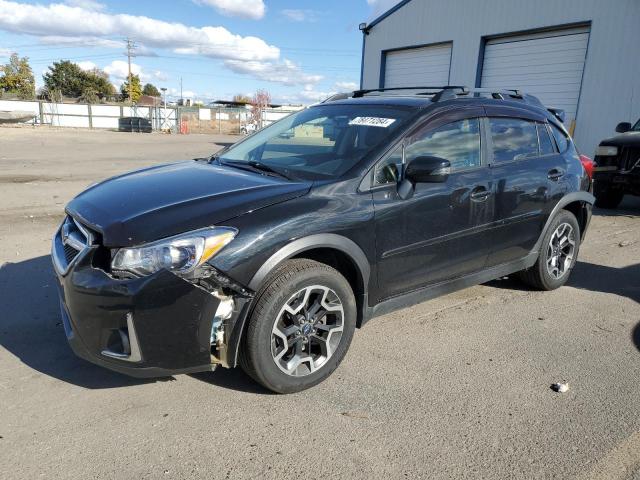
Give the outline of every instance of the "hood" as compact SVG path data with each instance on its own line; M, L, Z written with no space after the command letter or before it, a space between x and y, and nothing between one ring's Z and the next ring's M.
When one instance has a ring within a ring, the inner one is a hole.
M132 246L208 226L221 225L227 220L258 209L304 195L310 190L311 182L300 183L203 162L191 161L153 167L112 178L91 187L74 198L67 206L67 212L101 234L104 246L115 247Z
M600 144L601 146L640 147L640 131L631 131L603 140Z

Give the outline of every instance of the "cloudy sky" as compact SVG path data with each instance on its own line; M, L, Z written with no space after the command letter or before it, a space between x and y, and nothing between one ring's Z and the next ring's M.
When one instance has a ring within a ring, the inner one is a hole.
M42 85L42 74L54 60L68 59L87 69L98 66L108 73L113 83L119 86L127 74L125 39L130 37L136 44L133 72L139 74L144 82L151 82L177 95L182 76L185 95L207 100L228 99L237 93L250 93L259 88L269 89L275 102L310 103L323 98L333 92L355 88L359 81L361 37L357 24L370 20L398 0L141 0L134 2L127 0L0 0L0 63L12 52L29 57L38 85Z

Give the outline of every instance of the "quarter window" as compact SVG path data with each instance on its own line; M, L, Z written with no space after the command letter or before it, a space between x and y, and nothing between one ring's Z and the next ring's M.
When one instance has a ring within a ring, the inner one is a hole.
M537 124L539 141L540 145L540 155L549 155L555 153L555 147L553 142L549 134L548 129L545 124Z
M493 159L495 163L503 163L538 156L539 154L538 137L535 123L526 120L509 118L490 118L489 121L493 147Z
M555 140L557 146L560 153L564 153L568 147L568 140L564 133L559 130L555 125L551 125L551 131Z
M405 150L405 156L409 163L411 159L421 156L434 156L448 160L451 164L451 171L458 171L481 166L481 148L479 119L473 118L450 123L416 136L411 143Z

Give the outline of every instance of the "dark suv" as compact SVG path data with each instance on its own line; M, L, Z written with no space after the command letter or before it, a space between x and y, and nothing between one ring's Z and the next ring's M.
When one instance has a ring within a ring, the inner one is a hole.
M53 240L52 256L60 286L63 323L70 345L79 356L110 369L136 376L157 376L241 366L258 382L276 392L294 392L313 386L329 376L345 356L355 330L370 318L472 285L515 273L535 289L552 290L566 283L591 217L593 196L587 192L590 183L572 141L560 121L535 98L516 91L488 92L456 87L423 87L410 90L362 90L337 96L292 115L206 159L158 166L112 178L81 193L66 208L67 216Z
M616 208L622 200L625 194L640 195L640 120L633 126L627 122L619 123L615 129L620 135L602 141L596 150L594 174L594 193L596 197L596 206L604 208Z

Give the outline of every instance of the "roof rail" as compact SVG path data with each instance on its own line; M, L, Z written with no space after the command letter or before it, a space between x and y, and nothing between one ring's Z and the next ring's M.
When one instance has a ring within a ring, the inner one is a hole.
M378 92L398 91L407 90L439 91L453 89L464 89L467 87L461 86L411 86L409 87L391 87L387 88L367 89L355 90L352 94L352 98L359 98L369 93ZM425 94L428 92L421 92L420 94Z
M538 98L532 95L523 93L521 90L515 89L470 88L463 86L450 85L446 86L429 86L397 87L370 89L362 89L351 92L338 93L333 95L322 102L323 103L351 98L360 98L370 93L396 91L414 91L413 95L432 95L431 101L435 103L454 99L463 96L471 96L490 95L492 98L500 100L520 100L526 103L540 107L546 108Z

